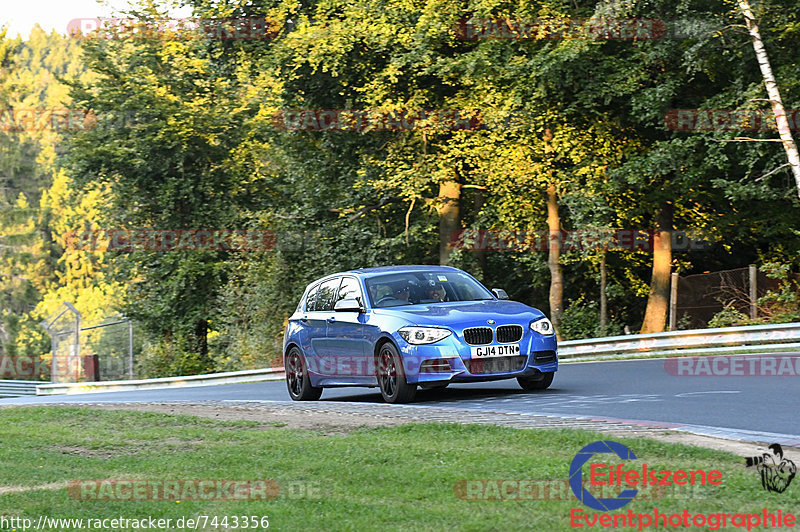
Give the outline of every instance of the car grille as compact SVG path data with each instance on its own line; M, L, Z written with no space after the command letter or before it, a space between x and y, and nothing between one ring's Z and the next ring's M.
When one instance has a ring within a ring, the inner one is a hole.
M552 362L556 361L556 351L539 351L535 352L534 363L539 364L545 363Z
M492 329L488 327L477 327L473 328L464 329L463 333L466 343L472 345L483 345L492 343L493 336Z
M523 330L522 326L518 325L505 325L497 327L496 331L497 341L500 343L510 343L519 341L522 338Z
M515 356L511 357L499 357L483 359L474 359L466 361L467 370L472 374L502 373L519 371L523 368L527 360L527 356Z

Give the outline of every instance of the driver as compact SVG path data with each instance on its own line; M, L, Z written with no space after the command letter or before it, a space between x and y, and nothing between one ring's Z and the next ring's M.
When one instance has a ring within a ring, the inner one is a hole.
M369 288L369 292L371 297L371 301L377 302L380 298L378 296L378 286L374 285L370 285Z
M395 287L393 292L394 298L401 300L408 301L410 292L410 288L407 283L403 283L403 284Z

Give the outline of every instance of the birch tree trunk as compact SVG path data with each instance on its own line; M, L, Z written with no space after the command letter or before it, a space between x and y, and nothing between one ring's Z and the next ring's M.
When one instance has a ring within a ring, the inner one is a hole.
M0 323L0 355L5 355L5 346L9 339L9 335L6 332L2 325L2 323Z
M796 144L793 138L776 80L773 74L767 53L760 35L759 29L749 4L748 0L738 0L739 6L745 18L747 28L751 36L757 60L762 73L768 96L775 116L777 128L786 153L787 159L796 183L798 195L800 198L800 155Z

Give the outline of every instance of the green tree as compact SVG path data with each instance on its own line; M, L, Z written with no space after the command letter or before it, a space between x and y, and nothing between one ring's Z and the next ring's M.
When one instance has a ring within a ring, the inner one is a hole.
M98 77L72 86L72 97L78 107L91 109L97 114L97 126L72 138L68 156L70 175L81 189L90 190L98 186L107 191L110 207L97 217L98 226L105 229L172 229L237 228L242 220L238 209L249 202L258 185L230 168L245 122L254 112L237 101L238 83L225 72L216 71L207 45L203 40L123 39L85 40L83 49L87 65ZM118 252L112 259L119 279L129 286L121 308L126 316L139 320L155 339L181 337L204 365L209 366L207 340L210 322L215 316L214 301L220 287L226 282L226 261L232 253L224 250L144 250ZM131 15L150 21L165 17L152 4Z

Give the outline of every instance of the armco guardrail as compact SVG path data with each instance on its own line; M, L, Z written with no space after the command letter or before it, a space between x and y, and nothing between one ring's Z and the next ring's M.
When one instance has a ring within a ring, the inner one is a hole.
M189 387L277 380L284 379L284 368L267 368L261 369L199 375L136 380L75 383L42 384L36 387L36 395L68 395L77 394L157 389L180 387Z
M4 380L0 380L0 397L12 397L26 395L36 395L36 386L44 383L40 381Z
M800 350L800 323L692 330L639 335L630 335L559 342L559 358L563 360L591 358L612 358L620 356L629 356L727 354L745 351L767 352L772 351ZM24 382L29 386L36 386L36 395L52 395L89 393L213 385L274 380L284 379L283 368L267 368L263 369L200 375L139 380L77 383L42 384L31 381L0 381L5 382Z
M779 324L691 330L638 335L630 335L558 342L558 354L560 359L645 354L649 355L704 354L718 353L722 354L753 350L765 352L795 349L800 350L800 323Z

